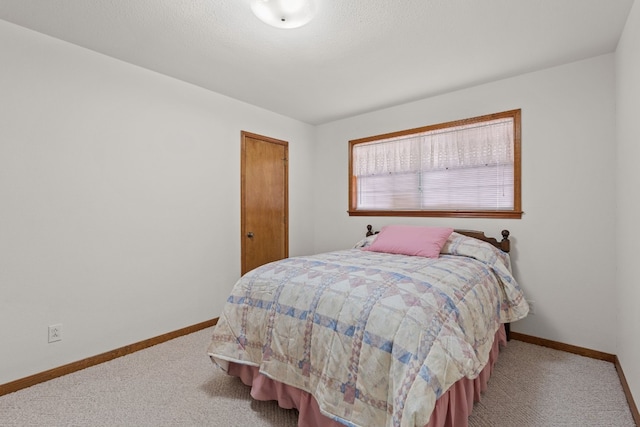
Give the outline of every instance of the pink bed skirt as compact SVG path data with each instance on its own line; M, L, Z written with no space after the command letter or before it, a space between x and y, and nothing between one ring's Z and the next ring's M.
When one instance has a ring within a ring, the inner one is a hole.
M345 427L341 423L328 418L321 413L316 400L311 394L291 386L285 385L260 374L258 367L229 363L229 374L240 378L244 384L251 386L251 396L257 400L277 400L280 407L288 409L296 408L299 413L298 427ZM475 402L479 401L482 393L487 389L487 384L495 363L498 357L500 345L506 345L506 334L503 324L497 332L490 354L488 363L477 378L472 380L464 378L455 383L450 389L437 400L434 411L429 422L425 427L466 427Z

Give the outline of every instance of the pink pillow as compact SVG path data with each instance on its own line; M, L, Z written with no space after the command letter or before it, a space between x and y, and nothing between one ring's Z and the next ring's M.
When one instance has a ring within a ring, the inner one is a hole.
M442 247L446 242L454 228L413 226L401 225L383 226L374 242L363 250L432 258L438 258Z

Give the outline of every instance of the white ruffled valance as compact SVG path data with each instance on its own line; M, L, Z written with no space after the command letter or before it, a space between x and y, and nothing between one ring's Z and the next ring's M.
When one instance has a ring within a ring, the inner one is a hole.
M457 169L489 165L510 164L514 163L513 140L514 122L512 118L503 118L491 121L441 129L354 145L353 150L353 172L355 176L365 176L449 169Z

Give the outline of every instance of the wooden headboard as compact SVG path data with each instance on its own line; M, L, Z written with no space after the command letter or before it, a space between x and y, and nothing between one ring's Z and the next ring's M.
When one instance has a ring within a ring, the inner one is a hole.
M502 230L502 239L503 240L499 241L491 237L487 237L482 231L469 230L455 229L454 231L461 234L474 238L485 241L500 249L505 252L510 252L510 243L509 238L510 232L507 230ZM379 233L377 232L373 232L373 228L372 225L367 225L367 230L366 237Z

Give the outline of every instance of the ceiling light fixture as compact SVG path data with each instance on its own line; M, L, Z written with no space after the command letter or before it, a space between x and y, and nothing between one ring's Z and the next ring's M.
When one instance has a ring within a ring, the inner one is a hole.
M286 29L298 28L306 24L312 19L316 12L315 4L313 0L253 0L251 6L253 13L262 21L274 27Z

